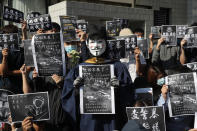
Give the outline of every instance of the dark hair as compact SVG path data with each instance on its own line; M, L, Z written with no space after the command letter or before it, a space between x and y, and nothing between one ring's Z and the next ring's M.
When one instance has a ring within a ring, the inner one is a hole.
M134 31L134 33L138 33L136 32L140 33L144 33L144 30L140 28L136 28Z
M197 26L197 22L195 22L190 25L192 26Z
M107 40L107 36L105 27L99 27L95 25L90 25L89 27L88 40L90 39L95 40L102 39Z
M7 25L3 27L2 30L4 34L9 33L7 34L12 33L18 33L18 27L14 25Z
M58 23L54 22L50 23L52 24L52 28L53 28L57 31L55 32L60 32L60 25Z

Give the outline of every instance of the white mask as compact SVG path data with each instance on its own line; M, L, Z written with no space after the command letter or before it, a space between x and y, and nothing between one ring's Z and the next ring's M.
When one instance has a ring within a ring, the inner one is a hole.
M106 44L105 40L102 39L98 40L92 40L90 39L88 43L88 47L90 52L93 56L97 56L96 57L101 55L105 52L106 48Z

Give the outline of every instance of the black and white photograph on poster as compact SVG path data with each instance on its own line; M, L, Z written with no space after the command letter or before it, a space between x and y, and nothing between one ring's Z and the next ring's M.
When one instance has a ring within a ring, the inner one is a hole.
M45 15L40 15L40 16L28 19L27 18L27 23L29 31L31 32L35 32L39 29L48 30L52 29L51 18L49 14L43 14Z
M9 96L7 95L13 95L13 93L7 90L1 89L0 90L0 122L9 122L8 119L10 115L10 111L7 97Z
M135 35L131 35L127 36L119 36L115 38L118 40L125 40L125 44L126 58L130 56L131 54L131 52L133 52L137 46L137 36Z
M40 34L34 35L32 43L32 49L33 53L34 65L39 76L51 76L54 74L56 74L60 76L64 76L65 74L65 55L64 44L61 42L60 37L60 33L54 33L52 34Z
M80 88L80 110L81 114L115 114L115 108L114 91L114 87L111 86L110 80L114 75L114 66L112 65L80 65L79 68L79 75L84 78L84 86Z
M125 40L109 40L107 41L108 43L109 54L110 58L114 59L118 59L125 58L126 57L125 46Z
M145 59L149 59L149 47L147 39L140 39L142 40L137 40L137 45L143 54L143 55Z
M174 25L163 25L161 31L162 29L162 36L165 40L166 44L170 46L176 46L177 45L176 30L176 26Z
M87 33L88 27L88 22L87 22L84 20L77 20L77 29L81 30L86 33Z
M197 62L192 62L194 63L188 63L184 65L186 66L190 69L195 72L197 72Z
M34 63L33 56L32 48L31 39L27 39L29 40L23 40L22 42L24 45L24 59L25 59L24 63L27 67L28 66L34 67Z
M28 14L27 12L26 20L31 19L37 17L41 15L39 12L29 12Z
M16 33L12 33L14 34L0 34L0 50L5 49L3 48L7 48L11 50L18 51L19 49L19 41L18 34Z
M169 91L169 100L168 105L170 117L173 117L187 115L194 115L194 113L196 110L197 105L196 104L196 73L183 73L181 74L171 75L167 77L166 78L166 84L168 85Z
M153 89L151 88L139 88L135 90L135 100L142 101L144 101L147 106L153 106Z
M194 48L192 47L196 48L197 46L197 26L192 26L194 27L188 27L186 30L186 34L184 39L188 40L187 41L187 43L186 47L189 48Z
M121 31L121 23L118 21L106 21L106 29L107 35L108 37L112 37L119 36L119 32Z
M177 38L184 38L186 33L186 29L188 28L188 25L179 25L175 26L177 27L176 31L178 32L176 34Z
M50 114L49 101L48 92L39 92L35 93L22 94L12 95L8 95L8 98L9 106L11 114L12 122L19 122L23 121L26 117L30 116L33 117L33 121L40 121L49 120L50 118Z
M166 131L165 117L164 108L163 106L151 106L147 107L126 107L126 111L128 119L128 120L132 120L136 122L141 128L139 129L150 131Z
M61 30L61 32L63 36L63 41L66 42L79 41L79 39L76 32L77 24L77 18L74 16L59 16L60 20Z
M154 39L159 39L161 36L161 26L152 26L151 29L151 34L152 34Z
M24 13L20 11L10 7L6 6L4 6L3 17L3 19L9 21L18 23L22 23L20 22L24 20Z

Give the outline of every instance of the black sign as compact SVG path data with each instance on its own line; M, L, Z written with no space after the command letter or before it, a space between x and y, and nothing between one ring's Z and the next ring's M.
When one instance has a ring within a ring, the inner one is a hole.
M41 92L39 93L33 93L25 94L9 95L8 97L9 107L11 112L12 122L20 122L24 120L27 116L32 116L34 121L38 121L49 120L50 118L49 100L48 96L48 92Z
M134 51L137 46L137 36L135 35L130 35L128 36L120 36L115 38L118 40L125 40L125 44L126 58L130 56L132 51Z
M154 26L152 27L151 28L151 34L152 34L154 39L157 39L161 37L161 32L160 34L161 30L161 26Z
M8 119L10 115L10 111L7 97L9 96L7 95L12 95L13 93L9 91L2 89L0 89L0 122L8 122Z
M177 27L176 31L178 32L176 34L177 38L184 38L186 33L186 29L188 28L188 25L179 25L175 26Z
M196 110L196 89L196 83L195 85L196 79L196 73L182 73L184 74L180 74L172 75L167 77L167 83L169 90L169 112L171 117L177 116L188 115L194 115L194 111Z
M163 26L162 27L162 36L165 40L166 44L170 46L176 46L177 45L176 30L176 26L172 25L165 25Z
M2 48L7 48L11 50L19 50L19 43L18 34L16 33L12 34L0 34L0 50L4 49Z
M197 62L192 62L194 63L187 63L186 66L190 69L195 72L197 72Z
M76 17L72 16L60 16L61 29L63 37L63 41L66 42L79 41L79 39L75 30L77 27Z
M56 33L54 34L39 34L34 36L33 39L33 46L32 46L34 62L35 67L38 72L39 76L50 76L54 74L61 76L65 73L65 52L63 42L61 45L60 37L60 33Z
M149 107L127 107L126 109L127 115L129 120L133 120L142 128L139 128L145 130L150 131L166 131L165 122L165 118L164 109L165 108L156 106L153 106Z
M146 102L144 103L148 106L153 106L153 93L152 88L139 88L135 90L135 98L137 101L141 101Z
M121 31L121 23L118 21L106 21L106 27L107 35L108 37L112 37L119 36L119 32Z
M86 33L87 33L88 26L88 22L83 21L79 20L77 20L77 29L79 29Z
M50 15L46 14L44 15L40 15L40 16L28 19L27 20L28 27L30 32L35 32L39 29L48 30L52 29L51 19Z
M195 47L196 49L197 45L197 26L193 27L189 27L186 29L186 33L185 38L187 41L187 48L190 48Z
M33 18L37 17L41 15L39 12L32 12L28 13L26 18L27 20Z
M114 93L114 88L111 88L111 84L110 81L112 76L113 78L114 74L114 66L112 65L81 65L80 67L79 65L80 77L84 77L84 86L80 92L80 110L81 114L115 114Z
M10 7L4 6L3 19L5 20L14 22L19 23L24 20L24 13L20 11Z
M149 57L149 46L147 40L148 39L143 39L141 40L137 40L137 44L139 48L142 52L145 59L148 59Z
M119 59L127 57L126 56L125 44L125 40L108 40L108 46L110 58L115 59Z
M26 66L30 66L33 67L34 65L33 56L32 49L31 40L24 40L22 41L24 45L24 54L25 62L24 62Z

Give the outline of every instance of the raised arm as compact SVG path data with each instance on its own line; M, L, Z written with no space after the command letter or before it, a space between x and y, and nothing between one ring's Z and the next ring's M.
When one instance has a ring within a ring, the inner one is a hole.
M181 42L181 49L180 58L180 62L182 65L186 63L186 60L184 48L183 49L184 45L188 42L187 41L183 39Z

